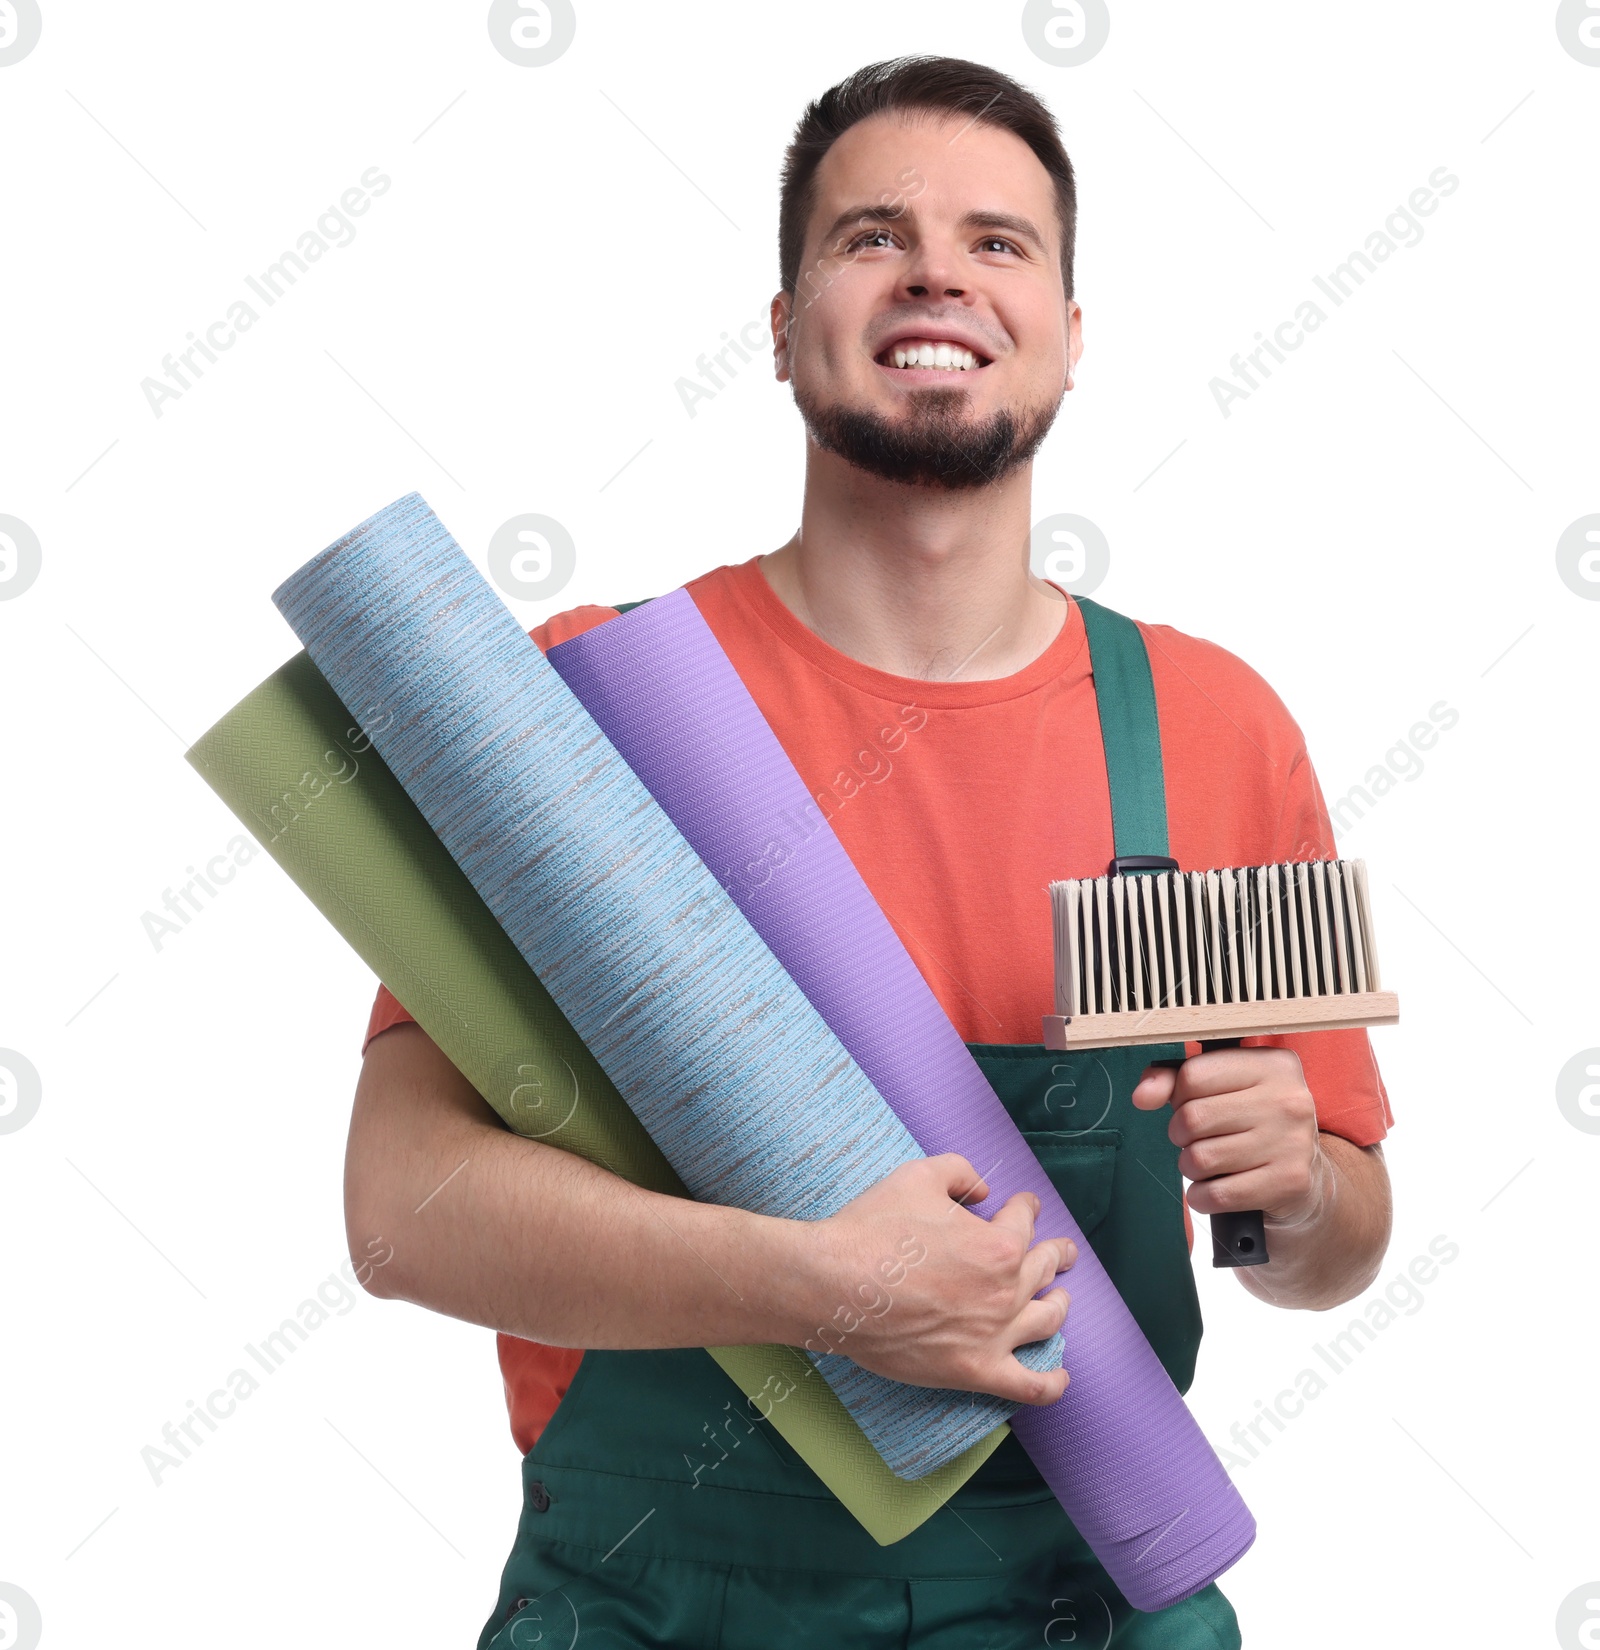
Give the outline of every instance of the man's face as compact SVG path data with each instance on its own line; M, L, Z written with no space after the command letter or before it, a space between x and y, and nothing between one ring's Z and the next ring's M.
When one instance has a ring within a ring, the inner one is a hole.
M876 116L847 130L822 160L796 294L774 299L780 379L787 377L813 442L870 474L909 484L965 490L994 482L1031 458L1053 422L1081 348L1078 307L1063 295L1054 182L1025 143L1010 132L957 117L912 112Z

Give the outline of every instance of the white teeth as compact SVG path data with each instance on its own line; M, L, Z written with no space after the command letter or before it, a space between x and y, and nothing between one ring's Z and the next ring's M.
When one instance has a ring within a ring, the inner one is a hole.
M936 368L953 371L975 370L979 362L971 350L944 342L938 343L925 342L895 346L891 352L894 366L904 368Z

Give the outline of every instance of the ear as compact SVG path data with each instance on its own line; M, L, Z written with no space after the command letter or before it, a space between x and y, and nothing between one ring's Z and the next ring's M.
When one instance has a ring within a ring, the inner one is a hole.
M773 337L775 376L781 383L790 379L790 349L791 335L794 322L792 296L781 289L773 298L770 310L770 321Z
M1068 350L1066 384L1066 389L1071 390L1074 386L1074 378L1075 370L1083 348L1081 321L1081 307L1074 299L1067 302L1068 337Z

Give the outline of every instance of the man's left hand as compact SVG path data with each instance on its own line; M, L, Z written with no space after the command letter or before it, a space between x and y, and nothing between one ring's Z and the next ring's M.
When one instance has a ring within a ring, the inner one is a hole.
M1314 1218L1323 1205L1327 1168L1321 1149L1315 1104L1305 1083L1298 1054L1284 1048L1238 1048L1199 1053L1177 1068L1147 1067L1131 1096L1136 1107L1150 1111L1168 1103L1175 1109L1167 1134L1180 1149L1179 1170L1191 1183L1187 1199L1192 1209L1207 1215L1250 1209L1262 1209L1269 1224L1292 1227Z

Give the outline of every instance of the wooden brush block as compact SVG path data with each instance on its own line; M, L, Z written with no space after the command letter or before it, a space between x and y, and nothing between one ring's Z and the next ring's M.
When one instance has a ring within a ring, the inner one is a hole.
M1043 1044L1051 1050L1069 1050L1082 1047L1115 1047L1282 1034L1396 1024L1400 1015L1397 994L1385 991L1330 993L1316 996L1164 1007L1074 1016L1048 1015L1043 1017Z

